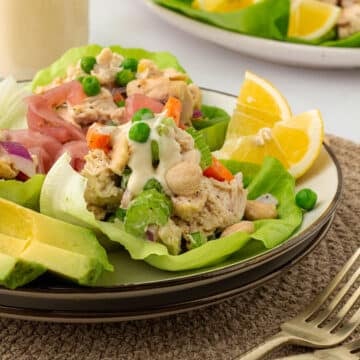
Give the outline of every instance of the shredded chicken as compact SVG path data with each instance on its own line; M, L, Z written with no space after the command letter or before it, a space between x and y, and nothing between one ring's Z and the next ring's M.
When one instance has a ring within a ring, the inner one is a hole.
M126 90L129 97L135 94L142 94L154 99L158 100L162 102L165 102L169 96L170 90L170 85L171 81L167 78L163 77L155 77L157 78L140 79L134 80L128 83Z
M194 141L191 135L184 131L176 127L175 129L174 127L174 137L176 141L180 144L181 153L184 153L193 150L195 146Z
M183 231L185 234L193 232L200 231L207 235L214 233L214 231L220 228L222 229L240 221L243 215L246 203L246 190L243 189L241 178L236 178L230 182L221 182L211 178L203 177L200 190L194 195L190 197L172 197L172 201L174 206L175 222Z
M116 74L122 69L120 67L123 60L122 56L112 51L108 48L104 48L99 54L96 58L97 63L91 72L91 74L97 77L101 85L106 86L112 86L114 82Z
M161 227L160 228L158 232L159 237L160 241L161 242L166 245L168 249L170 254L174 255L178 255L181 251L181 242L182 232L181 228L176 225L171 219L169 219L168 223Z
M101 88L101 91L98 95L85 98L83 102L77 105L72 106L68 105L64 108L60 108L58 112L66 120L79 125L82 127L90 125L95 122L104 123L112 121L120 124L125 121L125 108L123 107L119 108L114 102L111 92L105 88Z
M93 212L97 219L104 219L107 213L115 211L119 207L122 195L122 190L116 186L116 175L109 169L110 160L108 156L101 150L96 149L89 152L85 157L86 163L81 174L87 178L87 184L84 196L89 211Z
M337 32L340 39L348 37L360 31L360 0L319 0L322 2L327 3L332 5L336 5L342 7L341 11L340 16L337 23Z
M186 125L191 124L191 120L194 109L199 109L201 105L201 94L200 90L196 85L187 83L188 79L187 75L170 68L165 70L161 70L150 60L144 59L139 62L137 75L137 79L128 83L127 88L128 97L135 94L143 94L159 101L164 102L171 96L178 98L182 103L181 122Z
M360 31L360 2L356 3L358 4L353 3L353 4L343 8L340 16L338 22L338 32L339 38L344 38L352 35L355 33Z

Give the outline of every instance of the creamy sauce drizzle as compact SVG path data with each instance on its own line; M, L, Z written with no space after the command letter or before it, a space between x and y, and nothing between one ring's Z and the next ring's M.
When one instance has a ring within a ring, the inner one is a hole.
M158 133L157 128L165 117L166 117L164 112L153 119L145 122L151 127L151 132L149 138L146 143L139 143L129 139L128 134L131 124L122 125L126 132L131 151L130 158L128 165L131 168L132 172L127 185L127 189L132 193L133 197L141 192L145 184L149 179L154 178L158 180L168 194L171 194L164 177L169 169L182 160L180 144L175 140L173 130L169 126L169 134L164 134L160 136ZM159 164L156 169L152 166L151 143L152 140L157 141L159 146Z

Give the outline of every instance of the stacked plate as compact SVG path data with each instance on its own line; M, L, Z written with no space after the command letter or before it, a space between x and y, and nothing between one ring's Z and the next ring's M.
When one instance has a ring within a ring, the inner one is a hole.
M257 249L258 255L249 258L242 252L210 268L178 273L165 272L152 267L141 261L132 260L124 250L117 250L110 253L110 260L115 266L115 271L102 277L95 288L76 287L47 275L21 289L11 290L0 288L0 316L35 320L69 322L98 322L115 321L156 317L184 311L215 303L255 287L267 281L296 263L316 246L326 234L332 222L339 199L342 185L342 176L337 160L328 146L324 145L317 161L307 174L296 183L298 188L308 187L317 192L319 201L315 209L304 216L303 224L291 238L274 249L265 251L258 246L257 242L253 243L252 253ZM204 103L218 106L231 113L236 101L234 96L210 90L203 90Z

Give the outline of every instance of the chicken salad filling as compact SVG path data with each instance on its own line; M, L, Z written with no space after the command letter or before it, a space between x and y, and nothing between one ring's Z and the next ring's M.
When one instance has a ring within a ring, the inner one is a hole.
M241 173L221 180L205 175L201 160L207 157L210 151L198 150L193 137L186 131L179 128L166 110L159 114L153 114L152 118L136 121L139 113L135 113L131 122L118 126L110 126L92 125L91 131L98 131L109 136L109 148L90 150L82 173L87 179L87 186L84 194L88 209L100 220L120 221L124 223L126 231L153 241L158 241L167 246L170 253L176 255L193 247L194 237L203 242L220 235L225 228L241 221L245 210L246 200L246 191L243 187ZM147 130L142 138L135 130L140 131ZM207 163L205 168L209 168L211 164Z

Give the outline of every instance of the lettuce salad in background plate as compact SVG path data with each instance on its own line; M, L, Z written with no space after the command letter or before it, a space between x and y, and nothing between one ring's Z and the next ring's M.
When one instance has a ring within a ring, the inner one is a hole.
M279 0L263 0L256 3L243 9L225 13L208 12L203 10L192 7L193 0L151 0L155 3L174 11L199 21L227 30L247 35L269 39L312 45L317 45L329 47L342 47L355 48L360 46L360 31L343 39L336 39L336 31L329 32L326 36L315 40L303 40L287 37L290 12L290 7L291 1L287 0L277 1Z

